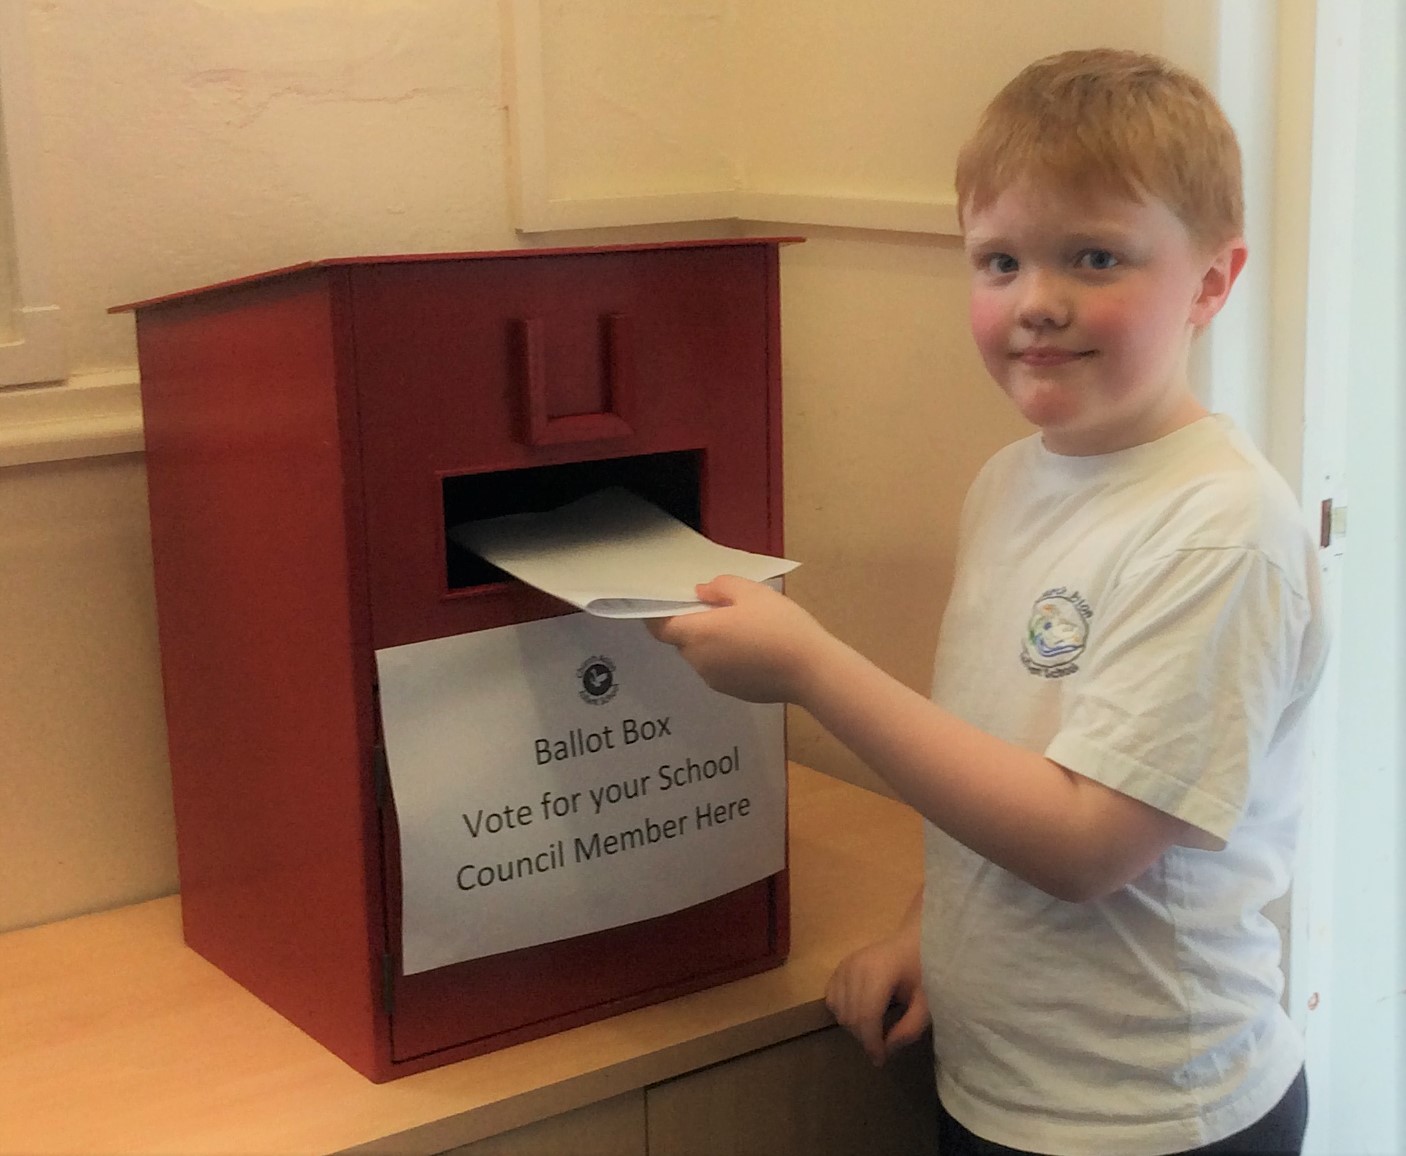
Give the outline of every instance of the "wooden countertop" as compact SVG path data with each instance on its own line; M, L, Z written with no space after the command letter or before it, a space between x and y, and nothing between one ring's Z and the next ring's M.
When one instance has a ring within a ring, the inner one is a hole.
M793 764L790 775L792 951L783 968L378 1086L359 1075L182 944L178 898L172 897L0 936L0 1154L7 1156L215 1156L339 1152L431 1154L654 1083L828 1026L822 991L834 965L851 950L895 926L921 879L921 825L910 810L893 801Z

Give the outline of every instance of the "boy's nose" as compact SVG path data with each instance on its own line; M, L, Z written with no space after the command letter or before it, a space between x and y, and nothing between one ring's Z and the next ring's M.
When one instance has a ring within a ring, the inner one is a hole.
M1060 278L1039 270L1031 270L1023 279L1021 295L1018 305L1018 320L1023 327L1035 329L1050 328L1062 328L1070 322L1071 304Z

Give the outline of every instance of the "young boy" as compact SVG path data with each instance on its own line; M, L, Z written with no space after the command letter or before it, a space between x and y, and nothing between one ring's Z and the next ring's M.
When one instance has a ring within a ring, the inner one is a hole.
M1314 549L1289 490L1229 420L1207 414L1189 388L1187 362L1194 337L1221 309L1245 260L1238 146L1216 102L1196 80L1153 57L1103 50L1062 54L1033 64L997 95L959 159L956 188L972 280L970 325L990 375L1039 432L998 452L974 481L961 517L956 579L942 625L931 701L910 691L834 638L794 603L767 588L724 576L699 589L715 610L653 624L716 689L750 700L799 703L928 819L925 886L899 930L841 963L826 997L875 1062L933 1027L943 1152L1135 1156L1183 1152L1299 1151L1307 1108L1301 1043L1281 1006L1280 936L1261 910L1288 887L1304 775L1301 716L1319 675L1325 644ZM907 1009L885 1035L883 1016L892 999Z

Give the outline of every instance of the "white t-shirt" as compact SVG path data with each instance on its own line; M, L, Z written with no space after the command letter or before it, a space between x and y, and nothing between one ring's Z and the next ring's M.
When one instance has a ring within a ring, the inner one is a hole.
M1105 899L1079 904L1055 899L928 826L922 960L933 1017L939 1093L948 1111L970 1130L1000 1144L1036 1152L1093 1156L1152 1156L1212 1143L1253 1123L1277 1103L1303 1063L1302 1042L1281 1006L1280 936L1261 910L1288 887L1301 803L1304 734L1298 723L1321 670L1325 641L1314 546L1286 484L1226 418L1207 417L1150 444L1095 457L1055 456L1034 436L1001 450L977 476L963 509L955 586L941 627L933 699L973 725L1187 821L1203 847L1173 847L1135 881Z

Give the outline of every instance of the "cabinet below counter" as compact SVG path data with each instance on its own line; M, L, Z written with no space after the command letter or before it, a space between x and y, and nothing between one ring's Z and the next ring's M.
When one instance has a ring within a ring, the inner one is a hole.
M693 1099L703 1093L675 1080L740 1057L770 1073L764 1095L786 1100L792 1066L849 1064L822 999L831 969L853 949L893 929L922 880L921 824L901 803L793 764L790 770L791 954L780 968L510 1048L379 1085L367 1081L185 946L181 938L179 899L172 897L0 936L0 1153L30 1156L157 1156L249 1156L354 1152L428 1156L525 1128L551 1131L553 1118L572 1131L580 1155L591 1149L588 1134L598 1126L644 1132L642 1089L653 1089L660 1101ZM811 1042L767 1060L765 1050L804 1037Z

